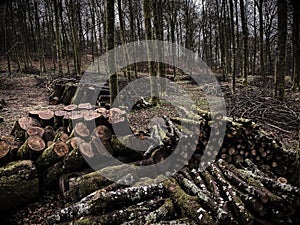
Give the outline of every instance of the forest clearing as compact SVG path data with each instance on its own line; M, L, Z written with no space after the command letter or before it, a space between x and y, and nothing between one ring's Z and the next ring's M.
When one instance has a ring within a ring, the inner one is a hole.
M300 74L299 7L296 1L228 0L204 1L184 0L121 0L49 1L24 0L1 3L0 50L0 224L74 224L78 225L97 224L300 224Z

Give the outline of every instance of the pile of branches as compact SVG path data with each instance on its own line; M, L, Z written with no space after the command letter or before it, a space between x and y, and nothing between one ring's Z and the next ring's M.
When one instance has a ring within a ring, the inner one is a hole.
M259 122L270 128L274 130L292 137L296 141L298 137L298 132L300 129L300 110L299 103L294 99L287 99L286 102L282 102L272 97L271 91L265 88L259 88L251 87L245 87L241 89L227 101L230 109L228 114L232 117L242 117L251 119L257 123Z
M59 190L69 203L65 208L59 209L46 219L48 224L127 224L274 224L282 223L291 224L299 222L298 214L300 206L299 171L297 154L283 149L280 142L265 133L251 120L220 117L212 123L212 114L199 110L199 115L189 119L178 117L170 118L166 117L158 118L149 127L149 133L140 132L133 134L115 134L113 127L123 127L127 120L126 112L118 108L107 109L86 104L64 106L64 110L54 111L30 111L27 117L20 118L16 123L10 135L0 137L0 210L7 210L30 203L39 196L53 189ZM189 151L189 143L179 151L176 163L185 163L179 172L168 171L169 165L156 177L149 173L140 178L139 172L144 166L162 163L175 152L178 142L197 134L196 148L190 159L186 156ZM210 135L212 127L218 124L227 124L223 144L221 139L211 140ZM206 148L211 141L222 144L220 150L216 152ZM98 172L87 163L87 159L93 160L99 164ZM110 165L111 156L127 164ZM100 174L107 174L118 178L119 182L113 182ZM136 140L143 151L137 151L127 146L133 146ZM216 158L216 162L203 166L202 162L212 158ZM135 173L129 172L128 165L135 168ZM183 124L191 124L185 128Z

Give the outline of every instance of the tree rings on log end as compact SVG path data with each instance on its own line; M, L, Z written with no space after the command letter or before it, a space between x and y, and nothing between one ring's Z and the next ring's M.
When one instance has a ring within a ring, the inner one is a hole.
M69 149L66 143L62 142L57 142L56 144L55 142L54 148L55 149L53 149L56 154L61 157L65 156L67 153L68 155Z
M88 137L90 134L90 132L88 128L83 122L78 122L80 123L77 123L74 129L74 130L76 133L77 134L82 137Z
M4 158L9 152L10 150L9 145L4 141L0 141L0 159Z
M82 154L87 157L90 158L94 157L94 153L92 148L90 144L85 142L81 142L83 143L80 143L79 148Z
M107 126L101 125L97 127L96 127L95 131L95 135L101 139L102 140L106 140L104 141L111 139L112 135L112 133L110 129Z
M32 126L33 127L29 127L27 130L28 137L29 136L33 136L37 135L38 136L43 137L44 133L45 132L43 128L36 126Z
M46 145L44 141L41 137L36 135L37 136L31 136L27 139L29 148L34 151L41 151L45 149Z
M78 108L79 107L75 104L70 104L72 105L68 105L64 107L64 110L69 111L69 112L74 110Z

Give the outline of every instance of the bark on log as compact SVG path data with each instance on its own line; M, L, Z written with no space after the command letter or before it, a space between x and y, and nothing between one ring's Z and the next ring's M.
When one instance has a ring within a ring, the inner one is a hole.
M39 136L35 135L36 136L30 136L25 142L19 149L17 153L18 158L21 159L30 159L35 160L42 152L45 149L46 145L43 139Z
M197 222L199 224L215 224L214 220L213 219L205 209L199 204L198 199L197 197L188 195L188 194L184 192L176 182L174 179L170 179L163 182L166 189L173 201L176 205L181 211L182 215L191 218Z
M8 162L12 160L12 154L11 156L9 145L4 141L0 141L0 166L2 166Z
M37 135L38 136L43 137L44 133L45 132L43 128L36 126L31 126L33 127L29 127L26 132L25 138L27 139L29 136L33 136Z
M154 196L162 196L164 193L164 188L162 184L155 184L151 185L138 187L131 187L114 191L108 192L96 191L87 196L80 201L63 209L57 211L50 217L48 219L49 224L52 224L67 221L83 216L89 215L100 212L104 210L109 210L113 208L120 208L120 207L136 203L141 202Z
M62 142L63 141L59 141L57 142L45 149L40 156L36 159L35 164L38 171L43 171L48 168L52 165L59 161L69 152L69 148L66 143Z
M78 137L74 137L69 140L66 143L69 149L69 152L63 159L52 166L44 172L41 181L43 190L44 189L46 189L57 188L58 186L59 177L63 174L80 171L84 169L89 167L87 163L83 157L80 151L79 146L81 143L84 143L84 140L83 140Z
M24 160L22 161L18 161L12 162L0 168L0 210L4 210L17 209L22 206L23 206L38 197L39 193L39 186L37 172L32 162L28 160Z
M97 216L93 216L83 217L79 219L74 221L74 224L91 224L95 223L103 225L107 225L120 224L122 223L127 224L141 224L138 217L145 216L149 214L152 211L157 208L161 205L163 201L160 199L153 199L153 200L142 202L137 205L135 205L124 208L110 212L103 214L105 215ZM134 221L132 223L128 222L125 222L130 220Z
M10 134L14 136L17 140L25 141L25 133L28 128L34 126L40 126L40 124L36 119L29 117L22 117L16 121Z

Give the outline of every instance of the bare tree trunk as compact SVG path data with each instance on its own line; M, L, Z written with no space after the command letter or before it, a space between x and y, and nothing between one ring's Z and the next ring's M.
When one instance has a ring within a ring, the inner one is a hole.
M260 44L260 75L264 77L265 75L265 66L264 49L264 38L263 15L263 0L259 0L259 2L257 6L259 11L259 26Z
M295 0L292 1L293 7L293 37L294 57L294 73L293 78L294 84L294 88L297 88L299 91L300 89L300 40L299 36L300 28L300 8L298 2Z
M114 49L114 32L115 25L114 0L111 0L106 2L106 47L107 51ZM109 79L110 91L110 105L112 106L114 100L118 94L118 80L117 75L115 71L115 54L112 50L110 55L109 53L108 60L108 73L111 74Z
M57 61L58 65L58 69L59 75L61 75L63 74L62 63L62 49L61 36L60 19L61 21L59 10L58 4L58 0L54 0L53 2L54 6L55 22L56 45Z
M154 64L153 59L154 61L153 54L153 46L152 46L147 42L148 62L148 66L150 75L151 98L151 104L154 105L158 105L159 101L158 96L158 88L156 80L156 74L154 70ZM148 41L152 39L152 35L151 16L152 12L151 7L151 0L143 0L144 21L146 37L146 40Z
M247 20L245 12L245 9L244 0L240 0L240 4L241 18L242 25L243 41L243 67L242 72L244 81L243 79L243 82L245 84L247 84L248 74L248 35Z
M286 54L287 32L287 1L285 0L277 0L278 14L278 38L277 42L278 48L278 56L276 64L275 75L275 97L280 100L284 100L285 90L285 84L286 62Z
M129 59L128 50L126 46L126 43L125 30L123 18L122 5L121 0L118 0L118 9L119 19L121 35L121 41L122 45L123 53L126 63L125 74L129 82L131 81L131 76L129 64Z
M229 0L230 8L230 14L231 26L232 44L232 78L232 92L235 93L236 77L236 41L234 25L234 13L233 4L233 0Z

